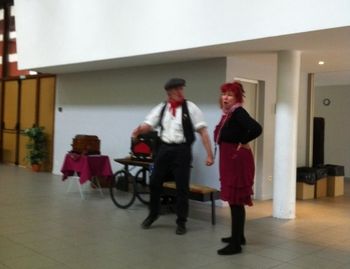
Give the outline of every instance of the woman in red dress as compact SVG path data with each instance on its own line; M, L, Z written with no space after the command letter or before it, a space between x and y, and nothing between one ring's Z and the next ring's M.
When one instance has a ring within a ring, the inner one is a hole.
M222 241L229 244L218 251L218 255L230 255L240 253L242 250L241 245L245 244L244 230L245 218L245 205L252 206L252 199L255 168L253 155L248 143L259 136L262 132L262 128L260 124L253 119L242 106L244 94L244 90L241 83L238 82L226 83L221 86L221 92L220 103L223 113L222 117L214 132L214 138L219 147L220 154L219 165L221 188L221 199L229 203L231 212L231 231L232 233L230 237L222 238Z

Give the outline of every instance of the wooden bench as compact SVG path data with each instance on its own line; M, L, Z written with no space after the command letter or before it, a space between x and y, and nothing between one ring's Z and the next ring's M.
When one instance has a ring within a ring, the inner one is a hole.
M220 193L217 189L211 188L207 186L196 184L190 184L190 186L189 199L204 202L210 201L211 203L211 215L212 225L215 225L216 223L215 204L215 200L219 199ZM173 182L164 182L163 185L163 191L165 195L174 196L176 196L176 186L175 182L171 181Z

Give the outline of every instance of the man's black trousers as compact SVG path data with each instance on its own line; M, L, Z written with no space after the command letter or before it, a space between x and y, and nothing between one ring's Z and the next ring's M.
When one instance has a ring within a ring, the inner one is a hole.
M176 199L176 204L177 224L187 222L189 203L188 199L189 191L190 171L192 159L191 145L185 144L170 144L162 143L155 159L153 171L151 175L150 190L151 190L150 207L150 216L158 216L160 211L160 199L162 191L162 185L164 181L175 181L176 183L177 194Z

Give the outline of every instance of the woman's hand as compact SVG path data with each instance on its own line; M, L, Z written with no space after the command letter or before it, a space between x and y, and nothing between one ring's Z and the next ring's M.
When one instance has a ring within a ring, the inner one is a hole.
M250 145L248 144L243 144L239 143L237 147L237 152L240 148L244 148L249 150L250 149Z

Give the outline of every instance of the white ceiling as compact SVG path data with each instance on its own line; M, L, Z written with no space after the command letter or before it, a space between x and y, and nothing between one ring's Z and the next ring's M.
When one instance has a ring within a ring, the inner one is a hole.
M131 57L114 59L52 67L37 69L41 72L58 73L76 72L117 68L167 63L219 57L224 57L248 53L260 53L275 52L283 50L298 50L302 51L302 72L317 73L316 80L316 85L327 85L346 84L350 85L350 27L342 27L330 29L289 35L266 38L212 46L188 49L179 51L174 51L149 55L142 55ZM325 61L324 65L317 64L319 60Z

